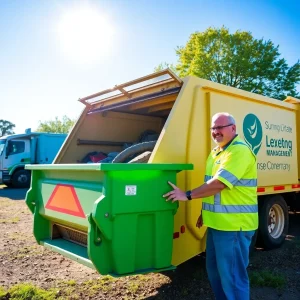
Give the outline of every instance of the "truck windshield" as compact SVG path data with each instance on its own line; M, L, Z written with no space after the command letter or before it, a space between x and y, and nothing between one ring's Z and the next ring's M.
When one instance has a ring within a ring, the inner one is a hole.
M6 140L0 140L0 157L2 155L6 142Z

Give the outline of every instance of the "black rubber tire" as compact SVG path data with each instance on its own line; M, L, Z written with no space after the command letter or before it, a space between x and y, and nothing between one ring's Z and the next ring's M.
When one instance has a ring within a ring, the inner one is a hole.
M12 177L12 186L15 188L26 188L30 186L31 177L31 173L29 171L25 170L19 170L15 172Z
M112 163L121 163L125 161L128 157L142 153L146 151L152 151L154 148L156 144L156 141L148 141L150 142L145 142L133 145L127 148L121 152L113 159Z
M259 220L258 241L259 245L263 247L268 250L279 248L283 244L288 233L289 223L289 214L287 205L285 199L280 195L273 195L264 199L262 205L259 206ZM282 227L280 235L274 238L269 232L268 227L270 220L269 214L271 209L275 209L276 207L280 210L281 208L281 216L282 220L281 224L278 223L274 226L280 226Z

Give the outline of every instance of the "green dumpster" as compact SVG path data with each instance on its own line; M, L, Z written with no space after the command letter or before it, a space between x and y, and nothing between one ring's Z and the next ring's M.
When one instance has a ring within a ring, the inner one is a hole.
M171 264L173 239L174 215L177 211L178 203L166 202L162 195L170 190L169 181L176 183L176 175L178 171L192 169L192 164L121 164L75 164L27 165L26 169L32 170L32 176L31 187L26 194L26 204L34 215L33 233L38 243L71 259L95 269L102 275L109 274L113 276L121 276L140 273L155 272L173 268Z

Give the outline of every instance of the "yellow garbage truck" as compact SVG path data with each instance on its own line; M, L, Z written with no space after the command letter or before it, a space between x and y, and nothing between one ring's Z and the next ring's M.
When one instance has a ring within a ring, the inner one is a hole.
M119 276L171 269L205 251L206 228L197 228L196 223L201 211L202 199L179 203L166 202L162 195L170 190L168 179L184 190L191 190L204 182L206 159L214 145L210 135L211 117L218 112L229 112L236 119L237 131L257 156L259 217L258 240L268 249L279 247L284 241L289 227L289 211L299 204L299 140L297 136L299 129L299 100L291 97L281 101L191 76L180 79L169 68L88 96L78 100L84 105L84 109L52 164L48 165L27 165L25 169L32 170L31 186L26 196L26 203L34 216L33 233L38 243L78 262L96 269L99 273Z

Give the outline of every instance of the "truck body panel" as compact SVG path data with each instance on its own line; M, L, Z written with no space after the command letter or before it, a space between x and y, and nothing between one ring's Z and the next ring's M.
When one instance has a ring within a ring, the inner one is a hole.
M299 129L299 108L297 99L291 98L281 101L191 76L181 79L168 70L165 72L157 73L111 89L80 99L86 106L57 156L52 166L27 167L39 176L39 172L43 173L43 184L59 185L68 177L76 178L76 183L71 183L76 189L78 182L90 182L86 172L78 177L70 168L74 163L74 168L80 168L79 162L85 154L91 151L114 152L122 152L127 144L138 143L146 130L157 131L158 137L147 162L140 165L175 164L191 164L194 170L181 169L173 180L181 190L189 190L202 184L204 180L206 160L211 150L215 146L211 138L210 131L211 117L216 113L224 111L234 115L239 136L244 139L257 156L258 176L258 197L263 200L274 194L291 193L300 190L299 179L299 159L297 133ZM200 198L192 201L180 202L174 218L171 266L176 266L205 251L206 227L196 228L196 223L201 212L202 202ZM58 219L47 208L44 202L36 198L37 193L47 198L50 194L34 180L26 202L39 202L39 212L42 217L52 223ZM81 227L90 232L91 225L77 218L72 222L66 214L61 214L58 221L74 228ZM50 182L46 171L61 165L55 174L55 182ZM129 84L138 84L150 78L151 83L131 89ZM109 193L99 182L92 189L100 188L103 194ZM91 195L82 198L81 203L95 201ZM169 78L154 82L155 76L169 75ZM106 93L118 91L118 94L103 98ZM150 179L146 178L150 190L154 186ZM37 208L32 205L31 210L37 215ZM85 213L91 209L83 204ZM157 195L160 201L164 202L163 196ZM56 200L63 203L63 196ZM107 257L115 254L107 251ZM130 170L125 172L130 179ZM124 163L127 167L132 163ZM132 273L139 272L136 268ZM66 170L65 164L70 165ZM100 167L107 165L100 163ZM102 214L105 212L99 208Z
M36 138L37 142L36 155L36 163L41 164L43 164L52 163L59 150L63 143L66 137L66 134L41 134Z

